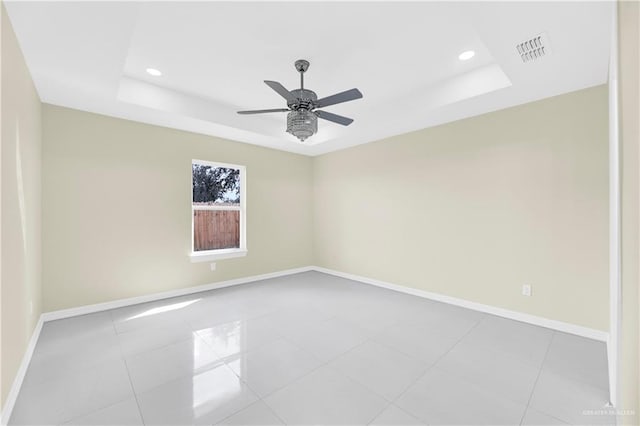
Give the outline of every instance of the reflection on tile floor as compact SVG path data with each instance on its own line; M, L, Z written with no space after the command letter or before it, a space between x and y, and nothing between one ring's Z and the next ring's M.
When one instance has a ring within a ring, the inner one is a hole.
M606 351L603 343L443 304L315 272L311 272L45 323L9 424L148 425L162 424L251 425L302 424L378 425L463 424L502 425L613 424L614 418L589 414L603 409L608 399Z

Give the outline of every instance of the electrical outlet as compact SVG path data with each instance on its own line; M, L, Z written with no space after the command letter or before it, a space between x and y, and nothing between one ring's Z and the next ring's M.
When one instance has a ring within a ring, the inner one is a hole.
M215 271L216 269L216 263L214 262L210 264L210 267L211 271Z
M531 285L526 284L522 286L522 295L525 296L531 296Z

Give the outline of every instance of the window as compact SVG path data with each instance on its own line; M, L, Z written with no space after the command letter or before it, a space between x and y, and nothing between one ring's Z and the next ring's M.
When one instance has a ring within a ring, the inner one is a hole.
M244 166L193 160L192 165L192 246L191 261L196 262L244 256L247 252L245 229L246 218L245 209L245 170Z

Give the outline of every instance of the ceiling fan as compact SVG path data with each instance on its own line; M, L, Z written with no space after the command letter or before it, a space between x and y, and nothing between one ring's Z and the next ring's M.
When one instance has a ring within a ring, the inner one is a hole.
M352 123L353 119L317 109L361 98L363 97L362 93L356 88L318 99L316 93L304 88L304 73L308 70L310 63L306 60L300 59L295 62L295 68L300 74L300 89L289 91L281 84L275 81L264 80L264 82L281 96L286 99L288 108L241 111L237 114L256 114L278 112L288 112L287 119L287 132L292 134L303 142L317 132L317 117L346 126Z

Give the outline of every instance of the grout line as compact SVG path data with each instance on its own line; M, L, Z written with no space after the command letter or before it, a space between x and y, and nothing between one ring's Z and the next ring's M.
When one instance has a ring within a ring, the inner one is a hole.
M126 361L126 359L124 362L130 384L134 398L138 411L140 418L142 421L143 425L147 425L143 414L138 400L138 396L133 385L130 374L128 365Z
M125 398L117 400L105 406L102 406L91 411L86 413L77 415L72 418L69 418L56 425L58 426L62 426L70 424L75 421L96 413L105 409L110 408L123 402L128 400L131 397L125 397Z
M482 316L479 320L452 345L448 350L439 357L416 379L409 385L407 386L405 390L401 393L392 401L394 404L403 396L422 378L430 371L435 368L438 362L451 352L461 341L475 329L479 326L478 325L486 319L486 316ZM415 415L412 416L415 417Z
M375 420L379 418L389 407L393 405L392 403L387 401L388 402L383 409L372 418L367 424L368 425L372 424Z
M313 368L306 373L298 377L294 380L287 384L282 386L265 396L268 397L281 390L299 381L320 369L326 367L346 378L343 374L336 371L328 366L332 361L356 348L354 347L344 352L331 359L326 361L322 360L306 349L301 347L285 337L282 337L282 339L293 345L301 351L310 356L320 361L319 365ZM355 346L359 346L359 344Z
M194 337L202 339L197 332L192 330L182 319L180 322L185 323L189 336L185 332L185 337L181 337L176 339L172 339L165 343L125 355L122 351L122 346L120 346L123 358L126 360L128 358L134 358L148 353L166 349L167 347L184 343L189 341L192 342ZM143 327L118 334L118 343L120 344L119 336L123 336L132 333L143 331L147 332L150 331L156 331L162 327Z
M230 417L258 402L262 402L283 424L287 424L264 399L290 385L297 382L325 365L329 362L322 363L308 372L288 383L272 391L264 397L254 390L245 379L240 376L228 365L228 361L235 359L249 353L260 349L271 342L267 342L260 345L250 350L243 351L239 353L220 358L219 361L227 368L257 397L257 401L235 411L215 424L219 424ZM282 334L274 327L269 326L277 336L274 340L283 340L295 347L298 350L315 359L319 359L315 355L291 341L286 336ZM310 322L321 323L333 319L333 317L332 317ZM259 318L277 313L277 311L258 316L252 319L259 319ZM215 352L215 351L205 340L205 344Z
M110 319L111 320L111 324L115 335L118 336L118 331L115 325L113 314L114 309L107 311Z
M397 409L401 411L407 415L417 420L425 426L427 426L427 423L426 423L420 418L404 409L394 404L389 404L395 407Z
M136 394L133 385L125 358L123 354L119 339L116 337L118 336L113 319L111 312L107 312L109 313L109 320L113 329L116 338L119 351L120 355L120 359L124 364L127 375L140 417L144 425L144 420L138 403ZM87 413L79 415L65 421L63 424L66 424L75 420L80 419L84 417L113 406L123 402L131 397L127 396L110 404L93 410ZM91 368L91 366L85 368Z
M551 338L548 346L540 366L539 370L527 401L526 407L522 415L519 425L522 425L527 412L533 395L535 391L537 385L549 352L557 333L558 332L554 331Z
M387 402L387 405L371 419L368 423L373 422L391 403L390 401L357 381L337 370L329 366L333 361L345 355L368 342L373 341L368 335L363 342L357 344L346 351L328 360L323 362L308 372L289 383L275 390L266 396L268 397L283 389L300 381L304 378L321 369L326 367L334 373L353 384L378 397ZM299 346L285 338L285 340L297 347L302 351L311 356L318 359L314 354ZM264 403L273 411L274 411L268 403L263 400Z
M287 422L279 416L273 408L265 402L263 398L259 396L260 400L268 409L271 413L273 413L276 418L281 421L283 425L287 425Z
M239 378L269 409L280 420L286 425L286 423L265 400L265 399L279 391L300 381L304 378L324 367L328 368L334 373L384 400L388 404L370 420L375 420L392 402L374 392L362 384L334 369L328 365L334 360L352 351L358 347L372 340L367 334L363 341L350 348L346 351L326 361L321 360L308 350L291 341L288 337L282 335L276 331L280 338L292 345L302 352L322 362L304 374L296 378L292 381L272 391L264 397L253 391L248 383L238 376ZM313 322L321 323L333 319L344 320L336 316L331 317ZM226 418L238 413L242 409L235 412ZM348 325L356 326L350 323ZM234 374L236 373L231 369Z
M298 380L316 370L316 367L309 372L291 382L276 389L264 397L251 387L247 381L239 375L228 365L228 361L233 360L248 354L251 350L247 350L239 353L220 358L220 360L225 367L230 370L247 389L257 397L256 401L233 412L215 424L220 424L229 418L249 407L261 401L274 415L277 418L285 425L287 424L264 399L284 388L298 381ZM310 355L307 351L303 349L291 342L283 336L276 332L278 336L275 340L281 339L286 341L291 344L304 353ZM251 351L255 351L268 344L267 342L255 348ZM204 343L209 346L207 342Z
M113 308L109 313L114 331L116 333L116 337L121 357L126 369L127 375L134 398L138 411L139 416L142 421L143 425L147 425L146 424L138 399L138 396L132 381L131 376L126 358L123 352L122 347L119 336L116 329L114 320L113 315Z
M424 426L428 426L428 424L426 423L421 419L415 415L402 408L391 402L385 407L386 408L382 411L367 424L369 425L379 418L389 407L393 407L398 410L402 412L409 417L410 417L418 421L419 421L420 424Z
M325 365L338 374L370 392L388 402L384 409L377 414L369 423L373 422L378 417L390 406L395 405L394 402L400 396L430 369L429 365L419 358L404 352L398 349L374 339L381 334L379 332L370 337L367 333L367 338L361 343L353 347L329 361ZM399 396L394 399L390 399L370 389L367 385L363 384L356 380L328 365L335 360L347 354L369 342L383 346L390 350L408 358L425 366L425 369L419 374L417 379L408 385L407 387ZM385 328L385 330L403 322L405 320L400 320ZM363 330L363 328L358 326L350 321L345 319L344 321ZM417 417L411 414L411 417Z

